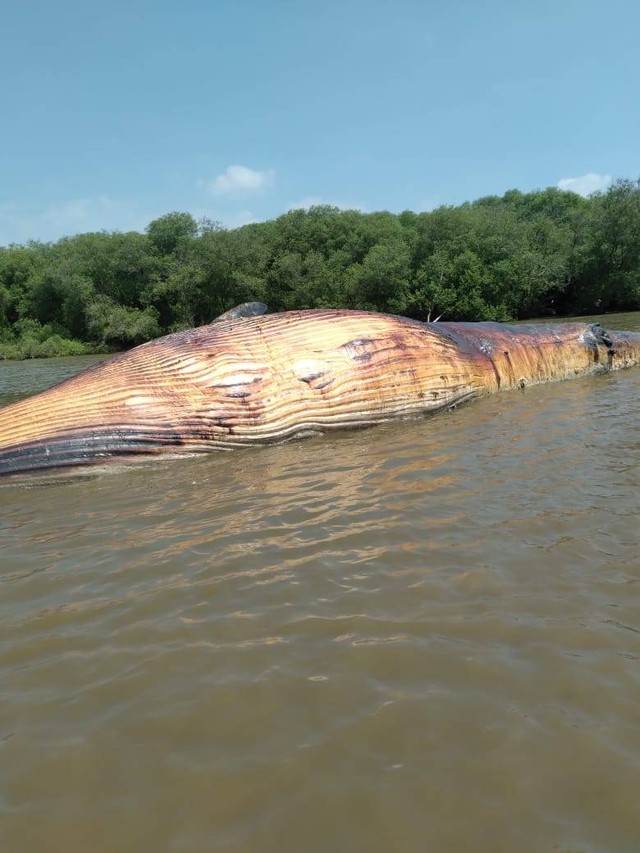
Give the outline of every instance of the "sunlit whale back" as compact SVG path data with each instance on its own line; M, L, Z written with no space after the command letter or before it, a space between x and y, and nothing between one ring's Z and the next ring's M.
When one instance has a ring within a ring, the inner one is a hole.
M38 395L0 409L0 474L100 463L110 460L173 452L199 452L281 442L331 430L364 427L395 418L432 413L490 393L640 364L640 334L606 331L597 324L575 323L508 325L493 323L423 323L405 318L369 312L321 309L265 315L260 303L249 303L202 327L159 338L99 364Z

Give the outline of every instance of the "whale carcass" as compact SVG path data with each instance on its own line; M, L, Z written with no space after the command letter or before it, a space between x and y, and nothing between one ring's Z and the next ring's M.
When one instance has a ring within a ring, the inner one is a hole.
M597 323L522 324L421 322L401 317L361 311L314 309L263 315L263 305L251 303L232 310L209 325L165 336L107 360L39 394L0 409L0 475L171 452L200 452L274 443L332 430L364 427L395 418L432 413L490 393L629 367L640 363L640 333L607 331Z

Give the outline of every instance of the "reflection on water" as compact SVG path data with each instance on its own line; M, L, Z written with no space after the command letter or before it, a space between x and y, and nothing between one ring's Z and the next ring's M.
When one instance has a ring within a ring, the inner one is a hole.
M107 357L103 355L89 355L70 358L39 359L20 361L0 361L0 406L6 405L24 397L41 391L70 377Z
M638 496L640 488L640 370L498 395L426 421L412 421L277 447L108 469L89 476L25 481L0 487L0 835L8 851L357 850L638 851L640 834L637 792L640 787L640 634Z

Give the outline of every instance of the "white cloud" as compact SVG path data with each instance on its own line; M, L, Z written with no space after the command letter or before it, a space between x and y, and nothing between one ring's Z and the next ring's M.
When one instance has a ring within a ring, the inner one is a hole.
M223 172L218 175L210 182L199 181L197 185L216 196L244 196L262 191L273 185L275 178L275 170L269 170L261 172L242 165L231 165Z
M611 175L605 175L594 173L588 173L578 177L568 178L564 178L558 181L557 186L560 190L573 192L586 197L595 192L607 189L611 184L613 179Z

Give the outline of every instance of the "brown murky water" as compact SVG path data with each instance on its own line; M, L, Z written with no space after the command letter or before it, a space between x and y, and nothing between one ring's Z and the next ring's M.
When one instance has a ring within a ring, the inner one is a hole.
M433 418L277 447L125 467L69 479L3 485L0 489L0 847L3 853L137 851L551 851L605 853L640 849L640 369L497 396ZM0 365L2 403L56 380L79 366L78 360ZM606 319L620 328L640 328L639 315Z

